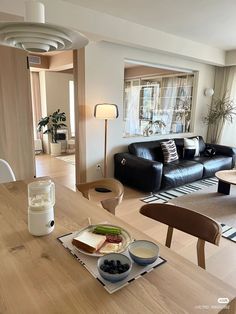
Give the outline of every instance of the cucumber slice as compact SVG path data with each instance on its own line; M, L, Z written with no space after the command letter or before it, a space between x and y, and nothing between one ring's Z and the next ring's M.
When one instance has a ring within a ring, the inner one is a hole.
M98 234L109 235L109 234L113 235L117 235L121 234L121 228L109 226L96 226L93 231L93 232Z

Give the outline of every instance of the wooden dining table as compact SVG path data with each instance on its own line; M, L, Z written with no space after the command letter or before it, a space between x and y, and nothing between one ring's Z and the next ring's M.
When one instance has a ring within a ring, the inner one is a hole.
M39 237L33 236L28 232L27 221L27 186L29 180L6 183L0 185L0 313L26 314L45 313L159 313L202 313L207 310L207 313L219 313L225 305L218 302L219 298L227 298L230 302L236 297L236 290L229 285L157 242L160 248L160 255L168 261L113 294L109 294L104 288L61 244L57 238L65 234L78 230L83 227L86 220L90 217L92 221L101 222L106 221L124 228L136 239L148 239L154 241L139 230L135 229L125 222L119 219L87 199L83 198L80 192L75 192L59 184L56 184L55 229L51 234ZM222 255L222 264L225 259Z

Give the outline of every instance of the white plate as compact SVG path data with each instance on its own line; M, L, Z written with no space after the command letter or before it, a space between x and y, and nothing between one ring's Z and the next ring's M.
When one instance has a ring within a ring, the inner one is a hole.
M76 237L85 231L92 231L95 227L100 225L103 226L112 227L116 227L121 229L121 233L120 235L122 238L122 244L119 250L115 252L111 251L110 253L120 253L125 251L130 243L133 241L130 235L126 230L121 227L116 225L106 224L98 224L94 225L91 225L84 228L78 231L75 235L75 237ZM105 255L105 253L100 253L99 251L98 251L94 253L89 253L81 249L80 249L73 245L75 249L82 253L86 255L97 257L99 257ZM109 253L107 252L106 254L108 254Z

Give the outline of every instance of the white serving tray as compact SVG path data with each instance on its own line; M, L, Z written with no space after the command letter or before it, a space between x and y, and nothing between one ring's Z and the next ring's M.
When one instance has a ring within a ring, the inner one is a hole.
M72 240L78 232L78 231L72 233L60 236L58 239L65 248L87 269L93 276L93 277L97 279L110 294L115 292L120 289L149 272L167 261L160 256L154 263L147 266L140 266L133 262L131 271L128 277L121 281L114 283L112 283L102 278L99 273L97 267L97 262L98 258L93 256L89 256L82 253L77 250L72 244ZM123 254L129 256L127 249Z

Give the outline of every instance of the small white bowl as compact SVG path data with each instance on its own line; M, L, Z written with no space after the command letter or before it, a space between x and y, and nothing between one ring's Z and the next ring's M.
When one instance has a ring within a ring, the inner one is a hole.
M120 253L110 253L99 258L97 264L98 271L101 276L102 277L106 280L110 281L111 282L117 282L122 280L126 278L129 274L131 270L132 266L132 262L129 257L126 256ZM125 272L121 273L116 273L112 274L101 269L101 265L105 263L103 262L106 260L109 262L113 260L115 264L118 259L124 266L124 264L128 264L129 267Z
M159 255L159 249L158 245L153 242L145 240L138 240L131 243L128 248L129 253L134 262L138 264L143 266L151 264L155 262Z

